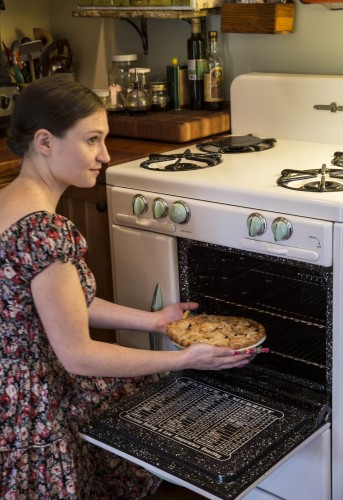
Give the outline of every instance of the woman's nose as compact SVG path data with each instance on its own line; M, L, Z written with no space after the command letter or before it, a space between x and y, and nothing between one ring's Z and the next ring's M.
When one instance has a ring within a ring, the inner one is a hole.
M110 156L108 153L108 151L106 145L104 144L99 153L98 156L99 161L100 161L103 163L108 163L110 160Z

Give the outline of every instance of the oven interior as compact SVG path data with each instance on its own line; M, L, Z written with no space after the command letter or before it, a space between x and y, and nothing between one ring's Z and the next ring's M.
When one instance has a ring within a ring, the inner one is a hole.
M331 318L332 292L332 270L324 267L266 256L190 240L179 239L178 245L181 300L194 300L200 304L199 312L240 316L250 318L263 324L266 330L267 338L263 345L270 348L270 353L257 355L252 365L254 369L268 373L281 380L290 380L304 386L310 385L329 394L331 389L331 343L332 322Z

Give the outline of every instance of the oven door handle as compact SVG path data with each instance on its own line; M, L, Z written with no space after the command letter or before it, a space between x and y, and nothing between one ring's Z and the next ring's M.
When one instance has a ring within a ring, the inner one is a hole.
M163 307L163 302L161 284L157 283L155 288L151 305L151 310L152 312L161 310ZM149 338L150 350L158 350L157 333L155 332L149 332Z

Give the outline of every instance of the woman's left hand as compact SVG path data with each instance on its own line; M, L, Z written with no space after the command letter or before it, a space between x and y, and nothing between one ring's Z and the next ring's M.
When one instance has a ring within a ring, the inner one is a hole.
M152 313L156 315L156 326L154 331L161 333L166 333L166 328L170 322L177 320L182 319L183 313L187 310L194 310L198 308L200 304L193 302L185 302L183 303L177 303L169 305L165 307L162 310Z

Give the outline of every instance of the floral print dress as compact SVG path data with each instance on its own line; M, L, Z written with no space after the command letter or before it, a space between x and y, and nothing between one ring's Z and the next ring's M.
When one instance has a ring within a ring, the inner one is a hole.
M152 381L150 377L129 378L125 379L75 376L67 372L58 360L50 345L34 304L31 289L31 280L55 260L70 261L76 266L87 304L90 304L95 294L95 281L83 258L87 248L85 240L72 223L63 216L42 211L27 215L9 228L0 235L0 471L0 498L6 500L61 499L93 500L120 499L138 499L154 492L161 481L141 468L82 440L78 434L78 428L90 417L126 395L135 393Z

